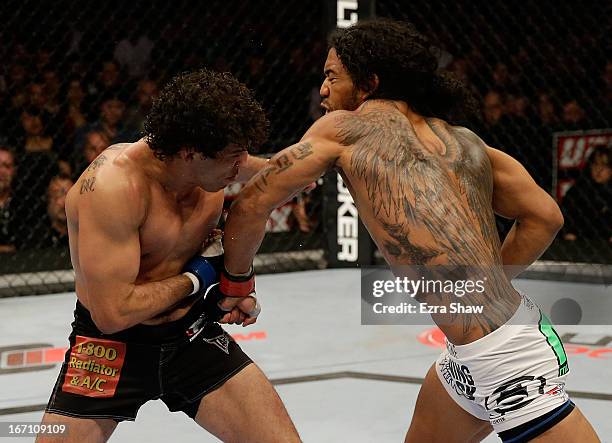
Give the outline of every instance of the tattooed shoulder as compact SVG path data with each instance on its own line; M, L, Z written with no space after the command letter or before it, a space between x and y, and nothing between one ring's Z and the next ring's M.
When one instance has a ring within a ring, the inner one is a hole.
M101 154L88 166L87 171L90 172L94 171L100 167L107 161L107 157L103 154Z
M272 158L266 167L260 171L254 185L259 191L264 192L269 183L268 179L271 174L278 175L291 168L298 162L312 155L314 152L312 144L308 142L301 142L288 149L288 150Z
M97 172L108 160L107 156L101 154L88 166L80 180L80 194L83 194L93 192L95 189L96 178Z
M80 194L83 194L95 191L94 187L96 178L95 176L93 177L87 178L83 178L81 182L80 189Z

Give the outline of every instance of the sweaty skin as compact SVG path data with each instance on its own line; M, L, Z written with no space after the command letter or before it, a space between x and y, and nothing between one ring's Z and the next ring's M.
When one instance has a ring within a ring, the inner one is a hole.
M188 296L192 287L191 281L180 273L188 259L200 251L204 241L219 221L223 204L223 187L232 182L252 176L266 162L246 155L245 151L232 145L224 150L220 159L206 159L194 154L186 162L184 158L163 162L156 159L144 140L135 143L112 145L93 161L69 192L66 201L71 260L75 271L76 293L82 304L90 311L95 322L103 332L111 333L139 324L157 324L180 319L189 309L197 298ZM211 193L206 191L197 183L212 183Z
M487 280L485 293L466 294L461 301L467 305L485 306L482 315L438 314L432 317L454 344L463 344L480 338L505 323L514 312L520 299L503 270L502 264L520 264L510 255L505 261L495 225L494 209L502 215L517 216L507 204L514 189L503 176L510 170L514 181L539 204L550 203L546 194L513 159L485 145L480 138L466 128L451 126L439 119L425 119L411 112L403 101L369 100L354 111L334 111L321 118L312 126L299 143L280 152L272 158L269 165L250 181L232 208L226 227L226 268L231 272L240 272L249 266L263 235L263 228L269 209L330 169L339 170L354 199L361 218L389 265L476 265ZM440 305L456 301L455 296L428 295L424 301ZM239 223L248 214L250 224Z

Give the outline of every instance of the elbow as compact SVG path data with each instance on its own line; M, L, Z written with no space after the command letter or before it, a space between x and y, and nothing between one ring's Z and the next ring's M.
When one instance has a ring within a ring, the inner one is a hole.
M562 213L559 207L553 200L543 211L542 218L543 222L546 226L547 230L554 236L560 231L564 224L564 218Z
M240 219L249 218L251 219L258 216L267 218L271 211L262 201L254 196L239 195L232 205L230 211L230 215L237 217Z
M105 312L98 310L92 310L91 313L92 320L99 331L106 335L114 334L119 332L125 329L129 326L125 324L117 313L109 312Z

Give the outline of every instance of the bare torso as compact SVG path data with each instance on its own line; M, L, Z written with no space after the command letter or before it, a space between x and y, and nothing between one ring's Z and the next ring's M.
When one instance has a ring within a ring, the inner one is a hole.
M118 170L137 177L140 182L140 195L124 196L117 196L117 198L132 198L134 205L145 204L144 217L139 226L140 254L140 264L136 284L157 281L179 274L187 260L200 250L203 242L217 224L222 211L223 199L223 192L208 193L200 188L194 188L190 194L179 199L175 194L167 190L146 171L146 167L141 166L154 163L152 155L142 141L132 144L123 144L111 146L101 154L80 177L69 193L66 201L71 259L76 275L75 282L77 297L88 308L89 300L86 276L82 272L79 262L79 252L80 220L79 207L84 203L81 196L91 191L96 185L96 180L114 180ZM189 309L195 301L190 298L172 308L166 312L143 323L148 324L157 324L180 319Z
M356 203L360 216L387 262L393 267L404 265L426 265L475 266L487 282L485 291L464 296L461 301L468 305L484 306L483 315L470 314L434 315L434 320L454 344L467 343L483 336L505 323L518 306L519 296L503 273L499 239L492 207L493 177L484 143L474 134L465 128L453 127L439 119L423 119L412 125L401 106L392 102L375 101L354 112L340 113L336 120L336 137L343 147L336 163ZM437 305L448 304L457 299L431 294L423 300Z

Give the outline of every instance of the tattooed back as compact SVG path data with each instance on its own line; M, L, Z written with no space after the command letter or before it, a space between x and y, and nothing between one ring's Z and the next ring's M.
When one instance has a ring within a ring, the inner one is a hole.
M503 273L499 239L492 206L493 180L492 171L485 145L479 137L466 128L454 127L439 119L420 118L412 123L394 102L374 101L353 112L339 112L335 119L336 139L343 148L336 163L355 200L360 216L387 262L396 269L401 265L425 265L429 270L442 269L461 269L464 275L469 266L487 282L485 293L463 297L464 304L485 305L485 314L479 319L461 319L461 329L465 332L475 325L483 332L487 333L504 323L515 310L518 296ZM439 294L432 294L438 305L441 298ZM459 319L440 319L454 323ZM457 301L450 297L446 302Z

